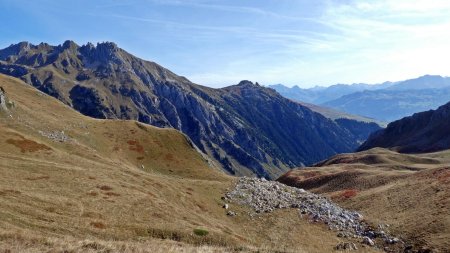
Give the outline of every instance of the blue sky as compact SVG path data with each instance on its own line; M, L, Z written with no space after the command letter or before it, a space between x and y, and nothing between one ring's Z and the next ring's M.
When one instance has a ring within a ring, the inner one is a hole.
M0 48L22 41L29 41L33 43L45 42L56 45L70 38L80 44L88 42L113 41L126 50L144 59L154 61L197 83L214 87L220 87L233 84L245 79L267 84L281 83L305 87L343 83L396 81L428 74L450 75L450 0L372 0L205 0L58 0L0 0Z

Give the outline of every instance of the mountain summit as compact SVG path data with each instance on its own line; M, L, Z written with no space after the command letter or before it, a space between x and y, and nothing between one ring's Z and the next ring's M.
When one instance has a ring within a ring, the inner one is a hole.
M86 115L97 118L133 119L156 126L174 128L186 134L199 149L210 156L228 173L238 175L256 175L261 177L272 178L293 167L316 162L338 153L352 151L367 137L367 133L379 128L376 124L357 122L343 124L326 118L295 102L284 98L273 90L248 81L243 81L236 85L220 89L214 89L195 84L153 62L142 60L130 54L113 43L109 42L79 46L74 41L66 41L62 45L54 46L43 43L36 45L24 42L0 50L0 73L17 77L70 106Z

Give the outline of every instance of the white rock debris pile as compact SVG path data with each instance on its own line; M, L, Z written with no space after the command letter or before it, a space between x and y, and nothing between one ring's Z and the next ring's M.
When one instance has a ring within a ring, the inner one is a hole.
M58 142L66 142L72 140L63 132L65 131L48 131L50 132L42 131L38 131L41 135L48 138L53 141Z
M262 179L242 177L233 189L225 194L224 200L231 203L250 206L256 213L265 213L274 211L275 209L288 208L295 208L299 209L300 214L308 217L315 222L322 222L327 225L332 230L341 232L337 233L339 237L349 237L365 239L366 244L373 245L368 241L372 242L371 238L379 238L385 241L392 241L399 240L390 236L383 231L376 229L372 229L368 224L363 221L363 216L357 212L344 209L322 196L298 188L287 186L275 181L269 181Z

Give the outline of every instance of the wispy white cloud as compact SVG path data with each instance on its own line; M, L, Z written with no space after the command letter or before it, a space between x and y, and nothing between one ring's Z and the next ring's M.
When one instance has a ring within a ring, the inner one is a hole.
M191 1L187 0L182 1L178 0L149 0L149 1L163 5L171 5L192 7L213 10L223 12L235 12L249 14L260 15L269 17L274 18L290 20L294 20L301 21L301 20L308 21L315 21L312 19L299 16L293 16L285 15L264 9L260 8L239 5L223 4L211 3L211 1ZM242 3L245 4L245 2Z
M450 53L448 47L450 40L450 2L442 0L427 1L385 0L372 1L366 0L350 1L326 0L320 1L322 8L313 15L306 15L302 11L304 1L290 1L293 10L275 10L261 4L257 7L251 6L244 2L213 0L147 0L143 1L164 8L174 8L183 13L203 11L226 18L212 22L203 22L202 18L177 19L176 16L146 15L144 11L134 15L124 12L92 13L120 20L127 20L141 24L152 25L155 29L162 30L180 42L190 41L195 50L183 53L183 58L177 58L181 65L188 61L191 68L181 67L179 72L196 82L214 86L220 86L237 82L241 79L250 79L264 83L276 83L314 85L330 85L336 83L368 82L373 83L389 80L400 80L426 74L435 74L450 75L449 65ZM248 14L255 22L226 22Z

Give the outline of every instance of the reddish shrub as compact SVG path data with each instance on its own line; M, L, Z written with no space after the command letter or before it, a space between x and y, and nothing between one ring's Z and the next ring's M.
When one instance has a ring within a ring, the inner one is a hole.
M101 186L97 186L98 189L99 187L99 189L104 191L108 191L112 190L112 187L105 185Z
M40 144L36 142L29 140L25 139L21 140L8 139L6 142L6 143L11 144L19 148L20 148L22 153L29 152L36 152L42 150L51 150L51 148L43 144Z
M106 225L101 222L91 222L90 225L96 228L101 229L105 229L106 227Z
M351 198L357 195L357 190L353 189L348 189L344 191L341 195L342 197L347 198Z

